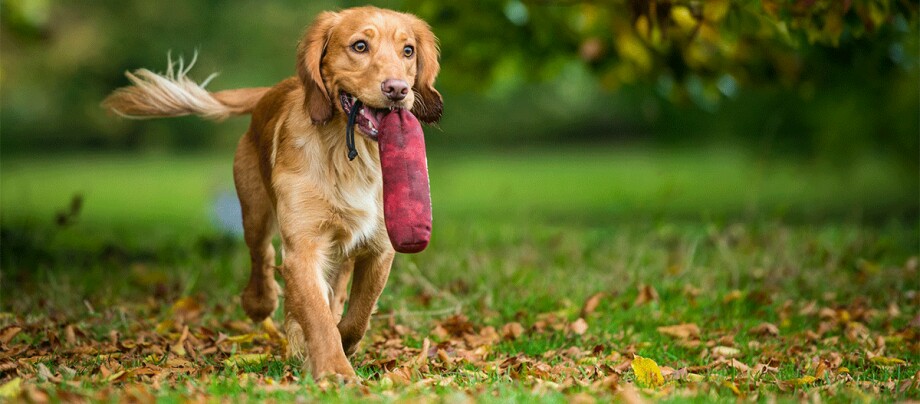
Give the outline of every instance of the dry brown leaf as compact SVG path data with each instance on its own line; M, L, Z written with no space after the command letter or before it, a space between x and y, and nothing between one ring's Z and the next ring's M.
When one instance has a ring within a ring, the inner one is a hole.
M75 345L77 341L76 340L76 333L72 324L68 324L65 328L65 341L66 341L68 345Z
M449 332L443 327L439 324L429 333L438 339L438 340L442 341L447 340L450 336Z
M409 367L413 370L411 371L416 371L428 362L428 352L430 348L431 343L429 339L425 338L421 349L418 356L414 360Z
M641 396L636 388L632 384L623 384L617 396L623 402L627 404L644 404L647 402Z
M684 340L691 339L698 339L700 334L700 329L696 324L690 323L685 323L676 325L659 327L657 329L658 332L664 335L675 338Z
M728 367L732 368L746 374L750 372L751 368L745 364L735 359L729 359L727 362Z
M17 335L22 331L21 327L15 325L11 325L3 328L0 332L0 343L7 344Z
M17 362L13 361L2 361L4 362L0 362L0 374L16 369L18 366Z
M764 336L779 336L779 329L775 324L765 322L751 328L748 332L753 335Z
M649 285L641 285L639 288L639 292L637 297L634 302L634 306L639 306L651 302L659 300L659 296L657 291L653 287Z
M516 322L505 324L502 328L502 337L507 340L514 340L520 337L524 332L524 327L520 323Z
M778 373L778 367L772 367L767 364L758 363L753 367L752 371L754 375L761 375L769 373Z
M571 324L570 323L568 327L570 331L578 335L584 335L588 328L588 324L583 318L579 318Z
M605 292L598 292L589 297L584 303L581 312L581 317L586 317L594 312L599 306L601 302L601 299L605 296Z

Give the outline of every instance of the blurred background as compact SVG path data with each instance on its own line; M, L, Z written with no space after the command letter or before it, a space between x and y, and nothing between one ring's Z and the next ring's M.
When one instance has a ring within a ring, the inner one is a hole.
M464 229L483 223L562 225L577 223L612 228L626 222L752 223L765 220L798 223L849 222L906 226L916 242L920 148L920 68L917 2L904 0L637 1L633 0L477 0L473 1L393 0L368 3L413 13L428 21L440 39L442 72L436 85L444 95L445 113L440 126L426 128L435 216L435 239L463 239ZM65 244L76 258L85 243L101 254L148 254L126 247L156 240L198 239L203 248L241 247L230 165L235 144L248 125L248 117L215 124L195 118L142 121L123 120L101 109L99 103L111 90L127 84L123 71L144 67L164 72L168 54L188 60L199 54L190 76L199 81L218 71L210 90L271 85L294 73L294 52L302 32L318 12L366 4L350 1L268 1L163 0L154 2L34 0L3 0L0 75L3 265L14 268L51 258Z

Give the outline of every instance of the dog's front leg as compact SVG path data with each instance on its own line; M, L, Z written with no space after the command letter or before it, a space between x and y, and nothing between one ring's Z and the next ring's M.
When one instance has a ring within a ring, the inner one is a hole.
M329 289L324 276L326 261L324 245L316 242L285 243L285 253L282 273L285 281L285 311L302 329L305 352L305 364L316 379L331 373L353 378L355 373L344 353L340 335L329 307L328 295ZM300 336L289 332L288 338L299 338ZM301 341L291 341L292 345Z
M352 355L357 348L358 343L363 337L369 325L371 315L378 299L387 281L395 253L391 247L384 252L376 255L361 257L356 260L353 277L353 282L349 299L349 308L339 324L338 329L341 335L343 345L346 355Z

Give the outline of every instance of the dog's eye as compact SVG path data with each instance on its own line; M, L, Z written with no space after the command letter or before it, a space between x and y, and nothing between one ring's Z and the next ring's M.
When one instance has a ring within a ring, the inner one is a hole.
M405 58L406 57L412 57L414 54L414 50L415 50L413 46L408 45L406 46L405 46L403 50Z
M351 46L354 51L359 53L363 53L367 51L368 47L367 43L363 40L358 40L360 41L357 41Z

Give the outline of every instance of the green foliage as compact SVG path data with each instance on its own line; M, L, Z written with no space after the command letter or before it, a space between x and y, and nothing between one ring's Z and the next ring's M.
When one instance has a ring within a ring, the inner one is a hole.
M867 151L895 156L911 170L918 167L918 121L920 73L918 4L904 0L639 1L635 0L478 0L466 2L403 0L371 3L418 14L430 23L442 44L442 74L438 83L448 103L441 136L432 137L431 147L528 141L552 143L612 139L639 139L664 144L730 142L779 153L796 151L844 162ZM110 90L126 84L121 72L141 67L163 70L167 51L188 58L198 49L202 56L192 76L200 79L215 71L223 73L211 86L217 89L271 84L293 73L293 51L303 30L320 10L360 5L351 1L253 3L173 0L128 3L105 0L91 3L47 0L10 0L2 3L2 144L6 150L61 148L192 148L231 147L247 125L244 118L217 127L194 118L136 123L113 118L97 106Z
M435 26L445 49L445 64L463 67L449 71L461 77L451 80L462 86L490 85L494 81L555 78L565 65L565 60L575 58L588 65L604 87L611 89L641 80L664 84L668 98L701 98L701 105L709 98L734 95L739 85L794 85L825 78L820 68L831 62L825 52L829 48L855 48L869 42L888 53L865 55L871 62L885 69L916 69L917 61L916 44L917 5L909 2L880 0L834 1L731 1L727 0L691 1L686 0L620 1L485 0L449 4L427 0L407 0L407 8L416 12Z

